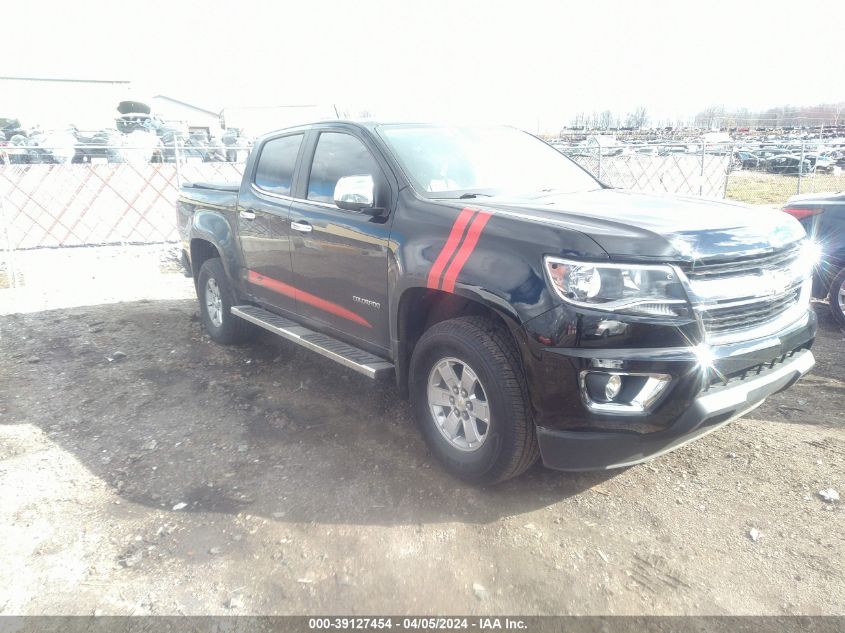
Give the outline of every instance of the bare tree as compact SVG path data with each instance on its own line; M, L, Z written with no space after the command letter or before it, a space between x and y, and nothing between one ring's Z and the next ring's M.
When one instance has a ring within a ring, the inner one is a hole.
M643 106L640 106L626 116L626 126L635 129L640 129L647 125L649 118L647 113L647 109Z
M739 108L734 115L736 121L737 127L749 126L750 116L750 111L746 108Z
M723 105L712 105L707 107L695 116L695 126L703 128L711 128L718 127L720 122L725 116L725 109Z
M612 114L609 110L605 110L600 113L597 117L597 127L603 130L608 130L611 126Z

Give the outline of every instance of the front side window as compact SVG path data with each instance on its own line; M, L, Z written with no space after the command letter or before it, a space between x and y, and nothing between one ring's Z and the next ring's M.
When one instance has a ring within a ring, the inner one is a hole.
M363 143L355 137L345 133L323 132L319 137L309 178L307 200L333 204L335 185L341 177L369 175L377 180L380 169L375 159Z
M303 133L269 140L263 145L256 169L255 184L261 189L275 194L290 195L294 170L298 153L303 139Z
M555 149L526 133L507 127L455 127L424 125L385 125L378 130L394 152L416 190L423 195L435 198L450 198L512 194L541 194L545 192L572 192L598 189L602 186L591 176Z

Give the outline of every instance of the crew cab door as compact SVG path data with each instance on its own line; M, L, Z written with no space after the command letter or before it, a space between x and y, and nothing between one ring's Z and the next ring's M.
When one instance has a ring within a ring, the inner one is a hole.
M294 284L297 288L297 312L338 332L384 349L389 349L387 277L389 225L384 216L378 217L362 212L340 209L333 203L335 185L341 177L371 175L376 183L376 206L389 208L391 194L386 171L376 157L377 153L350 129L326 127L316 129L311 133L303 159L303 171L299 177L297 194L290 208L292 265Z
M244 276L247 289L256 300L269 306L291 311L295 311L295 299L291 284L292 273L291 268L289 210L298 157L304 147L305 133L301 132L268 138L258 150L259 154L252 174L246 174L239 198L238 219L238 230L245 268Z

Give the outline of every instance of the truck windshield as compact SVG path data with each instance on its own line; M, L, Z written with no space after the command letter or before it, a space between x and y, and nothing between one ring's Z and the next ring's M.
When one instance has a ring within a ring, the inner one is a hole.
M428 198L469 198L478 196L511 195L542 195L547 192L573 192L600 189L601 185L591 176L556 150L530 135L510 127L456 127L425 125L383 125L378 130L395 154L416 190Z

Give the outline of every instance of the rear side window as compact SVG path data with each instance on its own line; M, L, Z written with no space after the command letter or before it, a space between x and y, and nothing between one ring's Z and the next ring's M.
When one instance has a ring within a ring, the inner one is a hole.
M374 157L362 142L355 137L344 133L325 132L320 135L316 149L310 174L307 197L308 200L333 204L335 185L342 176L371 175L377 182L381 171Z
M255 178L255 184L263 190L277 194L290 195L294 170L303 135L298 134L278 138L267 141L263 146L258 161Z

